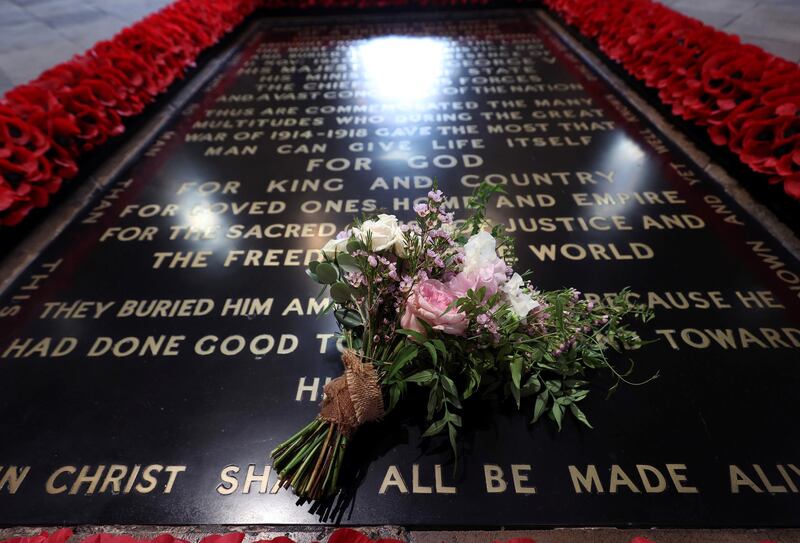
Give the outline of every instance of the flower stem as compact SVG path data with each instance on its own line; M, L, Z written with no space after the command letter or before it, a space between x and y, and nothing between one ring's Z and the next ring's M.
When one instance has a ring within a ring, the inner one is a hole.
M338 476L347 445L347 439L337 424L316 418L308 425L274 449L271 454L273 458L273 469L278 473L280 486L291 486L298 496L311 499L319 499L334 493L338 487Z

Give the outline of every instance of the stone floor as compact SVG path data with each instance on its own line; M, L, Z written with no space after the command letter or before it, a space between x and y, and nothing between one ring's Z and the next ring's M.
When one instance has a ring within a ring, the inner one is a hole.
M172 0L0 0L0 93L15 85L28 81L47 68L85 50L99 40L109 38L122 28L167 4ZM793 61L800 62L800 0L661 0L673 8L726 31L739 34L743 39Z
M172 0L0 0L0 93L15 85L26 82L35 77L43 70L86 50L99 40L110 38L121 29L169 3Z
M740 35L743 41L757 45L772 53L796 62L800 62L800 0L660 0L676 10L730 33Z

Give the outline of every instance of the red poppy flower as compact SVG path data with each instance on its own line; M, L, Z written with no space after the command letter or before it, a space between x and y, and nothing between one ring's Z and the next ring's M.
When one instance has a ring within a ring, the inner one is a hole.
M8 209L17 201L17 197L16 192L11 185L0 179L0 212L4 211Z
M787 194L799 200L800 147L800 67L796 64L767 53L758 47L741 43L738 37L724 33L651 0L618 0L614 2L597 2L593 0L544 0L545 4L587 37L596 39L598 47L612 59L620 63L628 73L658 91L659 100L670 107L673 114L701 126L705 126L713 143L726 146L753 170L770 176L771 182L782 183Z
M73 177L78 173L77 160L80 154L94 148L125 130L121 118L138 114L192 65L200 51L214 44L260 5L259 0L178 0L122 31L112 39L100 42L86 53L45 71L33 81L9 91L0 102L0 224L17 224L33 207L46 205L50 195L58 190L63 180ZM224 543L237 536L226 535ZM131 543L127 539L114 543Z
M13 153L17 151L38 156L43 154L48 150L50 143L45 134L30 122L25 121L17 111L8 106L0 106L0 160L5 158L10 160Z

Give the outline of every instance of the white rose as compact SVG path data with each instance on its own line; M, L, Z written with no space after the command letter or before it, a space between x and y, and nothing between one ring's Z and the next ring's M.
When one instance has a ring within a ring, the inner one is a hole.
M496 241L490 233L482 231L477 234L470 237L464 247L464 252L465 258L463 271L469 273L479 270L493 267L500 259L496 252Z
M321 251L325 257L331 260L334 260L338 254L346 253L346 246L349 240L349 236L341 239L331 239L322 247Z
M397 256L401 258L405 258L408 256L407 251L407 247L405 237L401 231L395 241L393 248L394 252Z
M380 214L377 219L365 221L360 227L353 229L355 236L361 241L366 244L369 236L371 239L371 250L377 252L389 250L397 251L398 244L403 251L404 249L403 235L397 217L393 215Z
M519 318L524 318L533 310L541 305L527 293L522 290L524 283L522 277L517 273L514 274L500 289L505 295L512 309Z

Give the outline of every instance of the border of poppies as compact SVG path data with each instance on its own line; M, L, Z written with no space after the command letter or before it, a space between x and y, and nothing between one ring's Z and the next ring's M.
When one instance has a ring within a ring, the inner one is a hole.
M258 8L277 9L301 9L421 7L444 7L491 4L497 0L177 0L171 4L125 29L109 40L99 42L85 53L45 71L36 79L12 89L0 98L0 227L17 225L35 208L47 207L52 195L60 190L64 182L77 177L82 156L124 132L126 119L139 114L191 68L199 54L216 43Z
M542 0L547 6L594 43L611 59L619 63L628 74L656 91L660 101L671 108L673 114L706 130L713 144L726 147L751 169L767 176L770 183L781 184L786 194L800 200L800 65L768 53L756 45L743 44L738 36L725 33L652 0Z
M152 539L139 540L129 535L101 533L87 536L80 543L190 543L189 541L177 538L167 533L162 534ZM328 538L327 543L405 543L400 540L394 539L372 539L362 532L348 528L341 528L334 531ZM43 532L35 536L11 538L0 542L1 543L66 543L73 535L73 531L67 527L51 533ZM198 543L242 543L246 534L240 532L232 532L225 534L214 534L203 537ZM254 541L254 543L297 543L285 535L271 539ZM492 543L537 543L531 538L513 538L503 541L495 541ZM655 543L657 542L638 536L630 539L628 543ZM771 541L761 541L758 543L776 543Z
M46 207L63 182L78 176L80 157L125 131L125 119L139 114L188 70L201 52L216 43L260 6L269 9L309 9L478 6L500 3L495 0L179 0L127 28L109 40L99 42L87 52L46 71L32 81L9 90L0 100L0 226L18 225L33 208ZM706 129L713 143L726 147L754 171L765 174L771 183L781 184L787 195L800 200L800 65L775 56L651 0L541 0L635 78L657 91L659 99L676 115Z
M0 100L0 225L17 225L34 207L45 207L64 182L78 175L80 157L123 132L125 119L139 114L192 66L199 53L213 45L239 24L260 5L260 0L178 0L120 32L110 40L101 41L83 54L47 70L34 80L9 90Z

